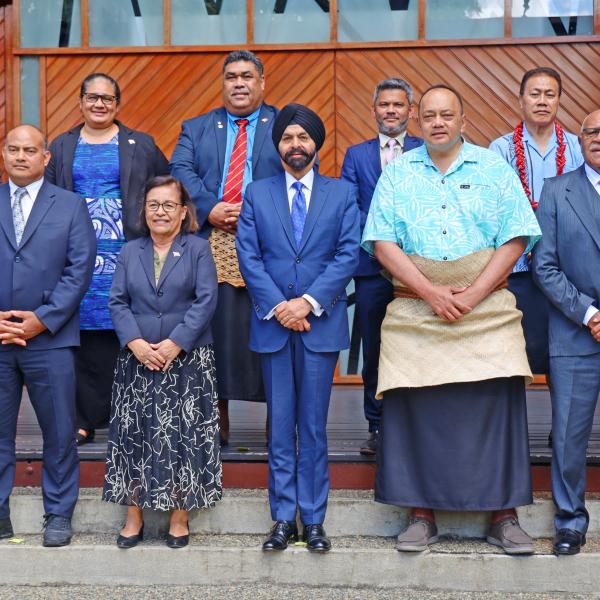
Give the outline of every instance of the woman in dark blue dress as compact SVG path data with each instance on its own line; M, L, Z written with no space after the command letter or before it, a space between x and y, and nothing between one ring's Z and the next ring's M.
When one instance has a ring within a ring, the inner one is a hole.
M119 350L119 342L113 328L108 309L108 297L118 254L124 242L141 237L137 222L144 186L147 180L155 176L168 174L168 161L151 136L129 129L116 120L120 105L121 95L118 83L106 74L96 73L87 77L82 84L79 104L84 120L83 124L57 137L50 146L51 158L45 177L53 184L81 195L86 199L94 225L98 246L94 277L81 305L81 344L76 361L77 397L76 437L78 445L93 441L96 429L108 427L113 375Z

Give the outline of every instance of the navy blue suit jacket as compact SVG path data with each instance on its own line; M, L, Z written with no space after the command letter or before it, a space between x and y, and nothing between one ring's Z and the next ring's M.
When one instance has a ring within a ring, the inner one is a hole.
M171 175L182 182L189 192L197 210L197 216L200 226L199 235L207 239L213 227L207 220L208 215L219 201L218 193L222 180L227 140L227 114L225 108L222 107L182 123L182 130L177 144L173 152L170 164ZM253 181L273 176L283 171L280 157L272 141L272 125L279 112L277 108L262 103L256 128L252 157ZM223 127L219 129L218 122L222 123Z
M37 336L27 341L26 349L39 350L76 346L80 343L79 305L91 282L95 263L97 246L96 237L86 202L80 195L64 190L44 181L40 189L26 224L21 243L17 248L12 215L9 183L0 186L0 311L16 310L33 311L48 329ZM12 349L12 344L0 345L0 352Z
M115 330L123 347L134 339L141 338L150 343L158 343L168 338L175 342L186 352L213 342L210 324L217 302L217 273L209 242L194 235L180 233L173 242L162 270L158 285L155 285L153 242L149 236L125 243L119 256L110 292L109 307Z
M283 327L274 316L269 320L263 320L275 306L296 296L294 283L298 281L298 296L308 294L323 307L324 313L317 317L311 313L307 317L312 329L301 334L305 347L314 352L332 352L350 348L346 288L357 266L360 237L360 218L353 187L345 182L323 176L316 172L301 245L297 251L284 174L252 183L248 186L238 225L236 244L241 273L252 298L255 310L253 314L249 347L256 352L267 353L279 351L285 345L291 330Z
M534 280L551 302L550 311L549 334L550 356L576 356L600 353L600 344L593 337L589 328L583 325L583 319L590 304L600 308L600 223L595 216L600 213L593 207L592 202L598 202L598 197L592 198L593 191L583 165L574 171L545 180L536 214L543 234L533 249L532 272Z
M376 185L382 173L381 165L379 137L349 147L346 152L340 176L344 180L354 185L361 216L361 237L364 228ZM378 261L369 255L365 250L361 249L359 265L354 276L377 275L383 268ZM407 152L422 145L424 141L420 138L407 135L405 139L403 152Z

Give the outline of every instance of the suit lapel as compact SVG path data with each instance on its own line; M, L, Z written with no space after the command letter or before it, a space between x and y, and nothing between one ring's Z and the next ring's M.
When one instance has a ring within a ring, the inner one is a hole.
M222 107L214 111L214 127L217 144L217 154L220 168L219 175L222 178L224 168L225 156L227 141L227 135L228 119L226 110Z
M299 252L303 250L326 201L329 191L327 180L317 173L315 172L314 182L308 211Z
M289 241L295 251L296 249L296 245L292 222L286 183L285 174L281 174L273 181L270 189L272 198L274 205Z
M156 289L154 267L154 251L152 239L149 237L144 240L144 244L140 249L139 257L145 272L152 288Z
M118 152L119 156L120 182L121 197L122 205L125 205L128 194L129 183L131 174L134 155L136 148L136 143L132 136L133 132L132 130L123 126L120 122L116 121L119 127L118 138L119 148Z
M0 226L4 231L9 241L16 251L17 247L12 213L10 191L9 184L7 183L0 187Z
M77 145L83 124L69 131L63 143L63 151L62 155L63 163L62 167L66 190L73 191L74 187L73 176L73 166Z
M407 134L405 138L405 142L403 152L407 152L419 146L418 142L418 138L411 136Z
M566 196L567 200L598 247L600 248L600 233L593 215L590 194L590 190L583 165L573 172L567 187L567 192Z
M252 169L254 173L263 144L265 140L266 134L272 124L273 118L273 111L267 105L263 103L259 115L255 133L252 154ZM267 118L267 122L263 120Z
M183 244L178 243L182 236L178 236L173 242L168 252L168 255L163 266L157 287L157 291L159 290L170 273L181 258L184 252Z
M381 163L380 152L379 137L369 141L367 148L367 152L369 156L371 163L377 178L381 176L382 172Z
M20 247L24 246L30 238L54 202L54 193L50 185L46 182L44 182L39 191L26 224L21 241Z

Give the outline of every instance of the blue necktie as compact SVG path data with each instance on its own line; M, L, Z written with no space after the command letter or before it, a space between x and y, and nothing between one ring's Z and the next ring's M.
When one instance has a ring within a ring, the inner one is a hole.
M292 206L291 215L297 249L298 251L300 247L302 238L307 214L306 201L304 194L302 190L303 186L302 182L296 182L291 185L296 191L292 200ZM296 278L295 287L296 297L298 294L298 283Z

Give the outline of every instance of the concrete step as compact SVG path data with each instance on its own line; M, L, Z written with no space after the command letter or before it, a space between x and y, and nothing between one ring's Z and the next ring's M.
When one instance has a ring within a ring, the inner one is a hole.
M509 557L481 540L457 541L447 537L423 553L400 553L394 550L394 538L341 537L334 540L334 550L324 555L313 555L301 546L290 546L285 552L265 554L260 548L261 536L213 536L193 535L189 547L175 552L166 547L163 540L146 540L134 549L124 551L116 548L114 535L94 535L80 534L69 547L52 549L41 547L41 535L25 536L25 542L18 544L0 542L0 585L104 585L109 586L134 585L246 585L265 584L322 588L340 586L355 588L382 589L438 590L459 592L538 593L562 592L597 595L600 588L600 544L592 542L576 557L556 557L550 554L550 540L536 540L537 554L529 557Z
M347 535L358 536L396 536L403 530L408 520L408 509L376 503L372 499L372 492L351 490L331 490L325 524L328 535L335 537ZM190 529L192 533L232 535L243 534L265 534L272 524L266 490L236 490L226 489L221 501L213 508L190 512ZM124 525L126 508L101 501L101 491L95 487L81 490L73 521L74 531L78 533L118 533ZM17 488L11 497L11 516L15 532L21 535L38 533L41 529L44 513L40 488ZM462 513L438 511L436 515L440 534L468 538L484 538L489 522L489 513ZM532 505L518 509L521 525L534 538L551 538L555 532L553 520L555 507L547 495L541 494ZM164 534L168 529L169 514L145 510L146 531L153 535ZM600 499L595 495L586 502L591 517L588 538L600 538Z

